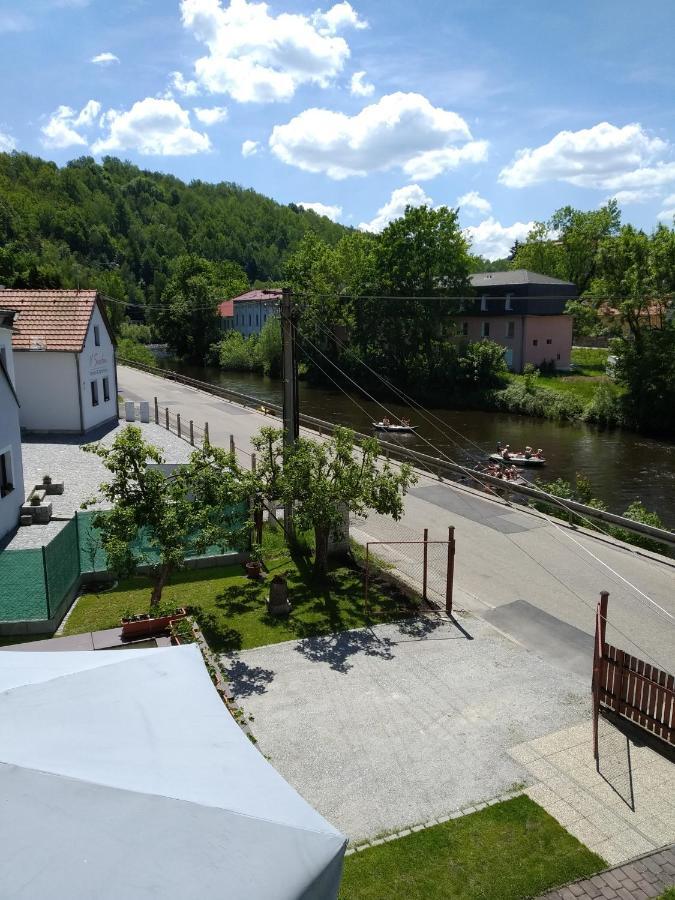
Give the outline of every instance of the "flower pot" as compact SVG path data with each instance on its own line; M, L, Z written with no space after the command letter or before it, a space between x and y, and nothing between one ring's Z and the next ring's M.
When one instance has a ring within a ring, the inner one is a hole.
M176 613L154 617L148 616L131 620L122 620L122 637L129 637L146 636L165 632L170 626L173 621L183 618L186 614L185 609L181 607Z

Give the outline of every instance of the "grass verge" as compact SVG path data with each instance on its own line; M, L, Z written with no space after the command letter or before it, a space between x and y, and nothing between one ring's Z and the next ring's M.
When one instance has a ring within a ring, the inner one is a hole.
M318 582L312 578L309 548L290 554L280 530L265 529L263 543L263 556L268 573L263 581L255 582L246 578L240 565L198 570L185 570L174 574L163 593L163 604L174 606L186 605L193 608L210 647L217 652L226 652L316 635L322 635L365 626L374 623L364 612L362 574L348 565L333 566L327 580ZM64 631L66 635L118 626L123 614L148 612L150 588L148 578L137 576L120 583L115 590L99 594L86 594L81 597L68 618ZM379 611L376 622L400 618L413 611L403 595L376 582L370 588L370 604ZM265 603L271 577L276 574L286 574L292 610L287 619L268 616Z
M606 866L604 860L573 837L539 806L524 795L477 812L353 854L345 859L343 878L339 896L343 900L437 900L441 898L489 898L493 900L511 900L534 896L572 880L591 875Z

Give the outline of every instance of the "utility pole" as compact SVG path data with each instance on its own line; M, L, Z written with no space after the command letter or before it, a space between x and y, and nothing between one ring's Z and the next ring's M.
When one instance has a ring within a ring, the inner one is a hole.
M295 317L291 289L283 288L282 292L280 313L281 319L282 341L283 414L283 441L284 455L292 450L299 435L298 382L297 373ZM294 540L294 532L292 518L292 506L284 507L284 518L286 534L289 540Z

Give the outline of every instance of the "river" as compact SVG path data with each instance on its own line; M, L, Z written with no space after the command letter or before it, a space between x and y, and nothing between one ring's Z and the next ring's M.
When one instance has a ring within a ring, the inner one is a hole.
M648 510L657 511L666 527L675 529L675 445L620 430L605 431L582 423L569 424L502 413L466 410L434 409L431 413L443 422L436 429L408 407L395 402L383 401L395 416L406 416L419 427L418 434L386 438L403 443L408 448L439 456L430 443L457 462L473 465L480 456L478 446L486 453L494 450L497 440L509 444L514 450L529 445L544 448L547 465L540 475L548 481L558 477L571 481L577 472L583 473L591 482L595 496L603 501L611 512L622 513L635 499L641 499ZM355 394L348 397L338 391L299 383L300 411L366 433L372 430L371 422L382 418L383 410L371 401ZM156 365L185 375L257 397L262 401L281 403L281 385L279 381L250 373L224 372L216 368L193 366L171 359L159 358Z

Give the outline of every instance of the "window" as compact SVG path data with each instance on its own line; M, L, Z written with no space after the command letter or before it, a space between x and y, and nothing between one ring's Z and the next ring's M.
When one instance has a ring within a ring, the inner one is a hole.
M11 451L9 449L0 454L0 498L7 496L14 488L12 481Z
M507 294L505 298L505 311L512 311L513 307L512 306L512 294Z
M91 398L92 406L97 406L99 402L98 395L98 385L96 380L90 381L91 394Z
M557 355L557 360L559 361L561 359L561 355L559 352Z
M110 397L109 385L109 381L108 377L103 377L102 381L103 385L103 396L104 402L109 401Z
M549 338L545 340L547 345L551 345L552 344L552 340L553 339Z
M510 320L507 324L506 335L507 338L513 338L515 334L515 322Z
M487 297L482 295L481 300L481 311L483 312L487 311Z
M489 337L490 335L490 322L483 322L481 331L482 337Z
M462 330L461 332L463 336L468 336L469 330L469 323L465 321L465 322L462 323Z
M532 345L534 346L538 346L538 339L533 339Z
M100 327L97 325L95 325L93 331L94 329L94 342L95 346L100 346Z

